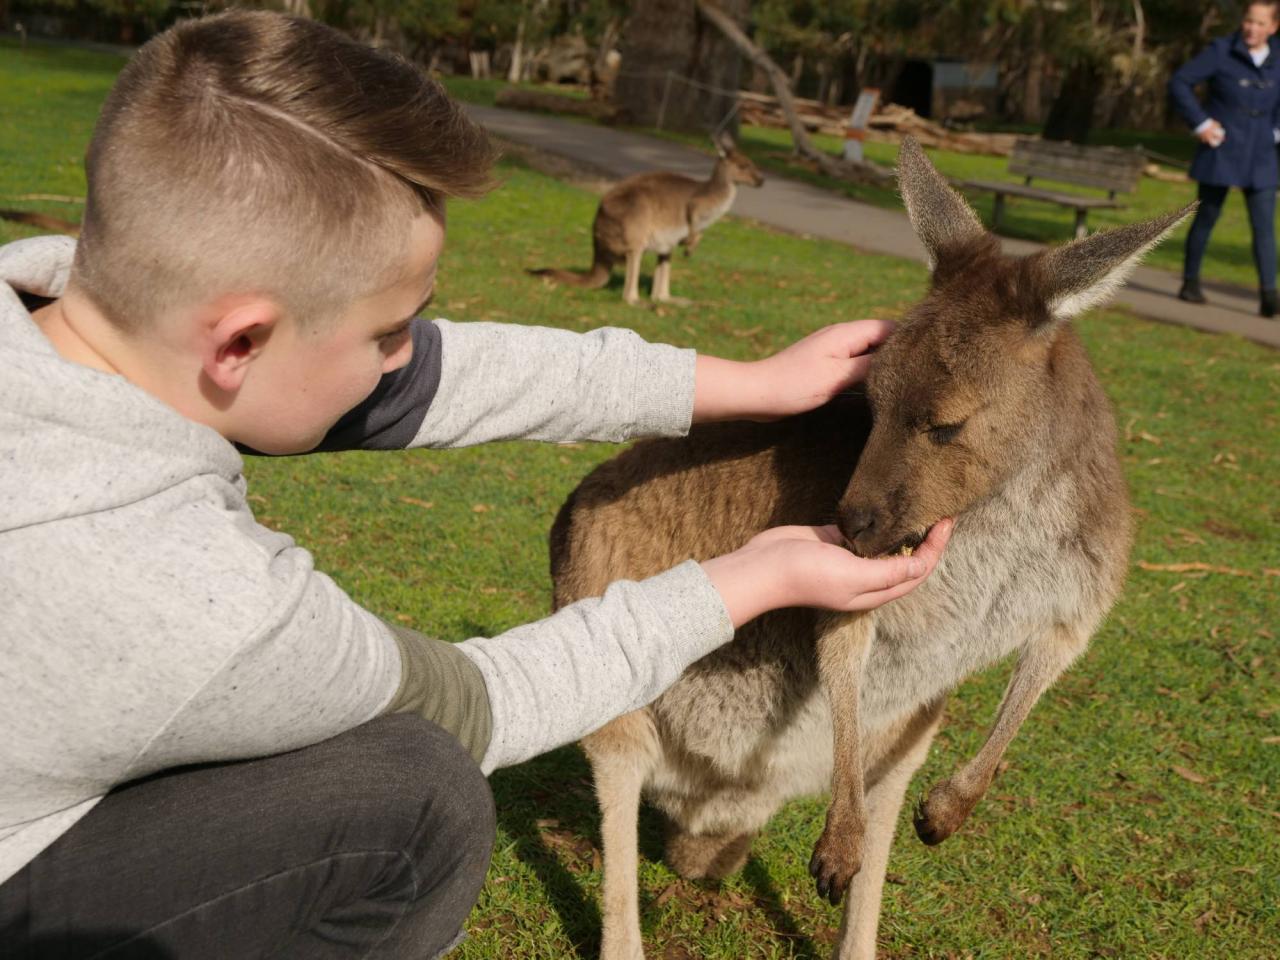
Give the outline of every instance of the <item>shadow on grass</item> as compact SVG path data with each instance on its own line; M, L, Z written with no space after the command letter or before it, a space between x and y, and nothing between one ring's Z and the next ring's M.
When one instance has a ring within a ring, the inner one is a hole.
M580 847L569 838L591 837L598 850L598 822L588 763L577 747L565 747L513 768L497 772L490 778L500 827L515 844L515 856L534 872L568 939L580 957L595 957L599 952L601 919L597 902L585 892L580 874L590 869L593 858ZM566 860L581 868L577 874L566 865Z
M497 772L491 778L499 824L514 845L515 858L533 871L577 956L591 959L599 954L602 920L598 898L589 891L585 876L600 866L600 823L588 763L577 747L565 747L516 767ZM791 956L803 960L821 960L825 949L804 933L783 904L782 897L762 861L750 857L741 874L750 889L751 903L765 916L771 936L786 943ZM640 857L656 863L662 860L666 826L662 813L642 804L638 828ZM696 880L694 886L704 893L688 906L697 910L696 902L719 898L720 883ZM642 922L649 905L641 901Z

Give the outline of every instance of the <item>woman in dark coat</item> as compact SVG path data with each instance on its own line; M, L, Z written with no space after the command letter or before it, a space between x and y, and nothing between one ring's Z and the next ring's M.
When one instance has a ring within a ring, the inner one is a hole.
M1274 222L1278 176L1276 145L1280 132L1280 52L1269 45L1280 24L1277 8L1280 0L1267 0L1248 4L1239 31L1218 39L1176 72L1169 82L1169 93L1178 110L1201 141L1189 174L1199 183L1199 207L1186 241L1183 284L1178 297L1191 302L1205 303L1199 281L1200 266L1211 231L1218 218L1230 187L1243 188L1253 233L1253 251L1260 282L1260 314L1270 317L1276 314L1276 248ZM1193 86L1207 81L1209 98L1203 106L1194 96Z

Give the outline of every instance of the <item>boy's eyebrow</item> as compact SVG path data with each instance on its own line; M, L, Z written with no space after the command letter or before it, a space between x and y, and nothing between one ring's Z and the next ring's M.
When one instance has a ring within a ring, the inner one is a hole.
M422 302L408 317L389 325L377 334L379 337L398 332L405 328L433 301L435 293L434 288Z

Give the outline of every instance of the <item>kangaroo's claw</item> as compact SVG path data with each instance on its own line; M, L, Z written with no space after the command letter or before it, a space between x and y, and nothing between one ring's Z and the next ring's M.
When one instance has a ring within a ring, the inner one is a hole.
M844 835L841 841L832 840L831 836L837 832L826 828L815 847L809 866L809 873L815 878L818 895L837 906L852 880L861 868L861 835L856 832L838 831Z

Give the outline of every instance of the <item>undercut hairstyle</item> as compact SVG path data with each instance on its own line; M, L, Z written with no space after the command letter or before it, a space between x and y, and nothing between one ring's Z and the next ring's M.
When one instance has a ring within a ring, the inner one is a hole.
M268 295L306 328L336 317L351 303L397 281L405 262L411 221L425 211L442 215L445 197L478 198L491 187L495 151L482 127L470 120L437 82L405 60L365 45L314 21L263 11L238 10L178 24L145 44L125 67L104 104L86 155L87 199L71 280L122 332L138 333L173 311L232 294Z

